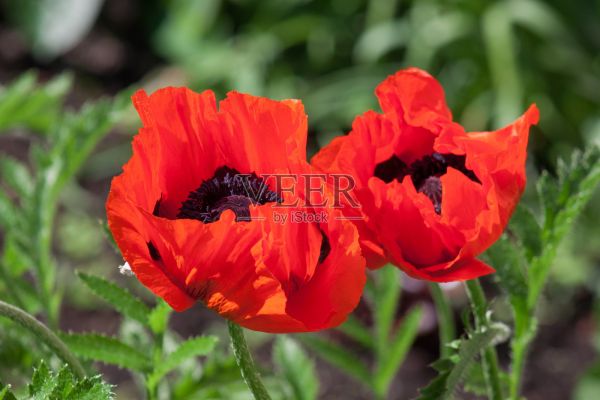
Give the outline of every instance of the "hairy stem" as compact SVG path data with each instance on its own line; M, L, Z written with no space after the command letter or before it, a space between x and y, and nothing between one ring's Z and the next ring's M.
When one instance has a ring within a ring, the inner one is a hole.
M486 384L488 391L488 398L492 400L503 400L502 390L500 380L500 373L496 351L494 347L487 347L483 352L482 357L482 361ZM473 312L475 317L475 321L477 328L481 328L487 326L488 322L486 314L487 310L487 302L482 288L478 279L474 279L466 282L467 293L470 299Z
M439 328L440 355L444 357L448 355L450 348L446 346L450 342L455 339L456 335L455 327L452 309L443 292L439 284L430 281L429 286L429 290L435 305Z
M228 327L233 349L237 364L241 372L243 378L251 392L255 400L270 400L271 398L260 378L260 376L249 350L244 336L243 329L238 325L228 320Z
M74 374L80 378L84 378L86 374L82 366L78 360L59 337L46 326L31 315L19 308L7 303L0 301L0 315L4 316L16 322L35 335L41 340L60 358L69 365Z
M532 317L534 310L529 309L525 301L513 300L512 304L515 311L515 325L513 338L511 342L512 360L509 383L509 398L512 400L520 400L519 394L520 390L522 376L526 360L529 344L535 337L537 327L535 319Z

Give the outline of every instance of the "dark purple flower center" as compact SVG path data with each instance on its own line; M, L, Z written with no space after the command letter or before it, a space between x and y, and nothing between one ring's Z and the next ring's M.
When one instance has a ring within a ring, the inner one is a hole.
M482 184L474 172L465 166L465 155L460 155L433 153L413 162L409 166L395 155L385 161L378 164L375 169L374 175L382 180L387 184L394 180L402 181L406 175L410 175L414 185L418 192L425 194L431 201L437 214L441 214L442 196L442 190L441 177L447 172L447 168L451 167L463 173L466 177L475 182Z
M254 173L248 174L241 174L235 169L224 166L217 169L213 177L205 181L195 190L189 193L188 197L183 203L176 218L181 219L195 219L205 223L211 223L217 221L225 210L231 210L235 213L237 222L251 220L249 205L263 205L267 203L279 203L283 201L281 197L269 189L265 181ZM322 238L318 262L320 265L332 251L329 240L325 233L321 230ZM162 259L158 250L152 242L146 243L152 260L158 261ZM156 217L160 215L160 207L162 197L156 202L153 213Z
M265 181L254 173L248 174L242 174L235 169L224 166L217 169L213 177L204 181L197 189L189 193L188 197L183 203L176 218L196 219L204 223L211 223L217 221L225 210L232 210L236 216L236 221L250 221L250 205L262 205L272 202L283 202L278 194L270 190Z

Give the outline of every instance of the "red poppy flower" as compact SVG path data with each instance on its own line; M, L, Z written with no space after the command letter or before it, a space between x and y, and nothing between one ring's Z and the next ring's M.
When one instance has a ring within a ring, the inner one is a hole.
M184 88L165 88L149 96L140 90L132 98L144 125L133 141L133 156L124 167L122 174L113 179L106 207L109 226L124 257L139 280L179 312L200 301L223 316L247 328L269 332L313 331L334 326L342 322L358 302L365 282L364 259L361 255L357 230L352 224L332 217L325 221L310 223L275 223L274 213L289 215L299 210L293 207L272 207L278 203L293 204L295 194L275 192L272 179L262 178L266 174L298 174L309 171L305 152L307 128L307 119L301 103L292 99L279 102L232 92L218 106L211 90L198 94Z
M468 133L458 124L454 122L445 101L443 89L435 79L425 72L412 67L389 77L375 90L384 114L370 111L356 118L350 134L335 139L312 159L312 164L323 171L351 173L357 181L353 193L361 209L345 207L346 216L363 218L355 222L359 229L363 251L371 268L379 267L389 260L413 277L440 282L470 279L493 272L492 268L475 258L498 239L506 225L524 189L526 181L525 170L526 150L529 127L538 122L538 111L534 104L515 122L497 131Z

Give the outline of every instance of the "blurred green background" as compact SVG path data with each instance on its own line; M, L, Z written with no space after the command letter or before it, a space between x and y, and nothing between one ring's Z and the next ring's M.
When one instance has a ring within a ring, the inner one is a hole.
M348 129L355 115L378 107L372 91L386 76L405 66L425 68L442 82L455 119L471 131L497 128L519 116L532 101L541 109L541 124L532 131L529 162L530 180L543 168L554 170L557 157L567 157L574 149L600 143L600 0L520 0L498 1L460 0L262 0L136 0L0 0L0 83L6 84L30 69L37 70L42 83L67 70L75 82L67 106L77 109L84 101L142 86L149 90L168 85L185 85L197 90L214 89L221 98L228 89L276 98L302 98L310 121L310 154ZM600 338L594 327L600 289L600 212L597 193L580 224L562 247L542 312L540 341L533 352L525 388L529 399L566 399L578 390L580 399L591 399L589 393L600 393L600 366L584 374L594 361ZM96 220L103 217L103 205L110 181L130 155L130 141L140 122L132 112L120 126L104 139L63 194L54 246L61 264L108 275L107 268L114 272L121 260L108 249ZM0 152L25 159L33 137L17 129L0 138ZM76 309L91 309L90 299L65 282L69 298ZM436 351L426 338L420 344L425 355ZM89 327L88 320L63 324ZM424 366L435 357L426 356L416 364ZM85 318L73 310L71 319Z

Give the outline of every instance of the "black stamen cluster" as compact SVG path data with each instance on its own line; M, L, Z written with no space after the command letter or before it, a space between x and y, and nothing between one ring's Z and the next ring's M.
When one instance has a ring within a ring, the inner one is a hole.
M418 192L424 193L431 201L437 214L441 214L442 188L440 177L446 173L449 166L463 173L466 177L475 182L481 183L473 171L465 166L466 155L461 155L433 153L413 162L409 166L395 155L383 162L378 164L375 169L374 175L382 180L387 184L394 180L402 181L405 176L410 175L414 185Z
M235 169L224 166L217 169L213 177L205 181L195 190L191 192L180 208L177 218L195 219L205 223L209 223L217 221L224 210L232 210L236 216L236 221L250 221L250 205L261 205L271 202L281 203L282 200L278 194L270 190L262 178L253 173L249 174L242 174Z

